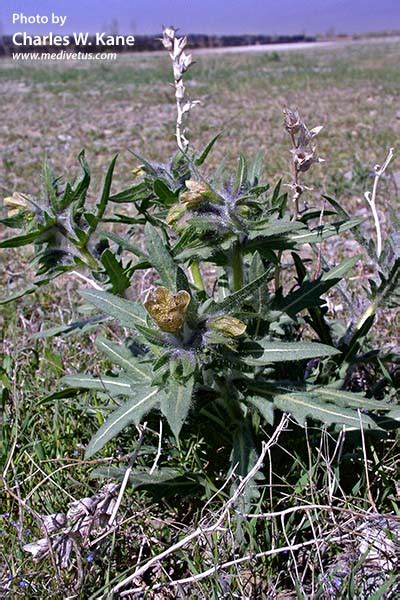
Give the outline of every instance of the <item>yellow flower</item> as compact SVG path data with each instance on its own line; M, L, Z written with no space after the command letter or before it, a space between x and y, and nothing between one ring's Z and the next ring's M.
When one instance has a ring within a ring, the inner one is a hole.
M164 287L158 287L150 292L144 303L145 308L152 318L157 324L162 331L172 333L178 332L182 327L184 323L187 309L191 299L190 294L186 291L182 290L174 294L168 289Z

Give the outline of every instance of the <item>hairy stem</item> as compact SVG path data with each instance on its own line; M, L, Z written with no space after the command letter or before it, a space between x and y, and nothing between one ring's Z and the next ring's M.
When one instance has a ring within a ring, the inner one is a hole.
M84 248L79 248L79 251L84 261L89 268L96 271L99 269L99 264L97 260L95 259L87 248L88 247L82 247Z
M203 280L202 275L198 261L193 261L191 264L190 269L194 284L198 290L203 291L205 289Z
M232 263L233 285L234 291L240 290L243 286L243 258L242 247L239 241L235 241L233 245L232 250Z
M177 109L176 128L176 138L178 147L184 155L187 149L188 144L186 139L184 137L182 131L183 112L182 108L182 104L181 100L177 99L176 102ZM175 87L178 83L175 79Z

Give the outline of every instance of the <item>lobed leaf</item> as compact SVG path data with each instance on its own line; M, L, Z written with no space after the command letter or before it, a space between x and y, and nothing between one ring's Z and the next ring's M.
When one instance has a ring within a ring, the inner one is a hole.
M274 308L282 310L291 316L295 316L299 312L305 309L313 307L320 306L324 301L321 295L325 294L329 289L338 283L345 273L355 266L360 257L356 256L345 260L337 266L325 273L318 279L314 281L304 281L299 288L285 297L280 299L274 304Z
M246 402L250 404L255 407L264 419L268 424L273 425L274 423L274 405L272 401L264 397L258 396L250 396L246 398Z
M101 262L103 265L108 276L114 294L121 295L130 285L130 280L126 273L126 270L118 260L113 252L108 248L101 254Z

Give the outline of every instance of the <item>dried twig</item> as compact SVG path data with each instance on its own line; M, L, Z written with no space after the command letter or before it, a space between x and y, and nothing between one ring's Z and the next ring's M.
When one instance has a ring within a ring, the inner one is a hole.
M101 291L103 291L103 288L94 281L86 276L79 272L74 270L69 273L81 279L87 283L94 289Z
M136 447L129 462L128 468L127 468L122 482L120 488L117 499L114 506L112 513L108 522L108 526L111 527L115 521L122 499L124 493L129 480L130 475L134 464L135 463L141 447L143 443L147 425L146 421L143 425L136 426L140 434Z
M285 413L271 438L267 442L263 442L260 455L255 465L244 478L240 482L231 498L224 504L217 519L212 524L208 525L202 523L192 532L159 554L153 557L127 577L112 588L107 594L107 596L103 595L102 598L110 597L110 595L118 592L130 583L144 574L154 565L159 563L167 557L188 544L192 540L207 536L220 530L232 507L242 495L249 482L252 480L261 467L269 448L276 444L282 431L286 428L289 418ZM128 595L133 590L129 590L120 595Z
M163 428L162 419L160 419L159 430L159 435L158 433L159 438L157 451L155 459L153 464L149 472L151 476L154 472L157 466L161 453L162 444Z
M381 227L379 217L376 206L376 199L377 187L380 179L383 174L387 168L393 157L394 153L394 149L390 148L385 160L382 166L378 164L374 166L374 172L375 174L372 192L365 192L364 196L370 207L373 215L376 232L376 252L378 260L382 252L382 238Z
M377 508L374 499L372 495L370 482L369 478L368 461L366 449L365 438L362 419L362 414L359 408L358 413L360 424L360 433L361 437L363 454L364 462L364 467L366 480L367 492L368 498L373 509L376 514L377 512Z
M207 570L190 577L189 577L163 584L158 584L152 587L152 592L156 591L162 587L166 587L182 585L188 583L192 583L208 577L220 571L249 561L253 562L260 558L295 551L314 544L323 542L323 540L317 540L313 539L301 543L280 547L257 553L251 553L242 557L213 566ZM143 591L141 587L135 590L128 590L120 594L121 598L126 596L135 591Z

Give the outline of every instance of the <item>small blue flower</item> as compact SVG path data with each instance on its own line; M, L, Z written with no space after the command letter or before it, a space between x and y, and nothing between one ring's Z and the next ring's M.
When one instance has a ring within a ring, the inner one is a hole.
M78 456L80 455L80 451L76 449L72 452L73 457L74 456Z
M22 580L21 580L18 585L19 585L20 588L24 588L28 587L28 583L26 581Z
M334 577L332 581L332 584L335 589L338 590L341 588L342 584L342 579L339 577Z
M1 513L0 516L2 518L7 518L11 515L10 514L9 512L3 512L5 513Z
M93 553L89 553L86 557L87 562L93 562L94 558L94 554Z

